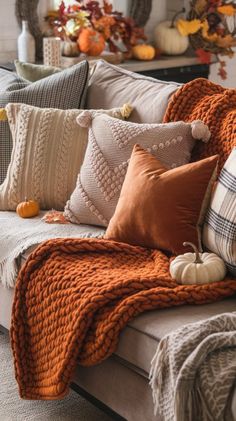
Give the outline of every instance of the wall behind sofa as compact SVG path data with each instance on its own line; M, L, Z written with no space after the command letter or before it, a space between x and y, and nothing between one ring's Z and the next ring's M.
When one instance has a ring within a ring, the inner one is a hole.
M15 0L0 0L0 8L1 12L0 17L0 63L5 63L14 59L17 55L17 38L20 31L15 18L14 8ZM152 38L153 29L157 21L164 19L166 17L171 18L176 10L180 10L185 4L186 8L189 4L189 0L153 0L153 6L151 16L146 29L150 38ZM217 65L215 64L211 66L210 79L215 82L223 85L223 86L236 88L236 74L235 70L236 66L236 53L233 59L226 59L228 76L227 80L223 82L217 74ZM40 0L38 9L41 22L46 13L48 7L51 7L53 0ZM128 0L113 0L116 7L121 7L124 11L128 6Z

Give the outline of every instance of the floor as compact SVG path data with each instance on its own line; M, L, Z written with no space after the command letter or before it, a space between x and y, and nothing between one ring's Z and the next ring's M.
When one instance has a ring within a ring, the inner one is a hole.
M74 392L72 391L63 400L57 401L30 401L19 399L17 384L14 375L13 362L9 340L9 335L0 333L0 417L0 421L85 421L113 421L113 419L108 416Z

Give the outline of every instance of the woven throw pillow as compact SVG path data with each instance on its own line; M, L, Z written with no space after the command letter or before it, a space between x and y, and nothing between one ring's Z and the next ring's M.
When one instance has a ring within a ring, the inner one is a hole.
M206 216L203 232L203 243L207 249L214 252L223 258L230 272L236 277L236 148L234 148L224 166L221 172L215 189L213 193L209 209Z
M6 178L0 188L0 210L15 210L18 203L26 197L37 200L40 204L41 209L63 209L67 200L74 189L87 144L88 134L88 129L80 127L76 122L76 118L84 110L75 110L43 109L24 104L13 104L6 105L7 114L13 137L13 148L12 155ZM123 108L104 111L118 118L123 118Z
M197 160L215 154L219 154L219 170L222 168L233 148L236 147L236 89L227 89L206 79L198 78L182 86L171 98L163 120L165 123L175 121L182 120L188 122L199 119L205 122L208 126L211 132L211 138L207 144L197 144L193 151L193 160Z
M19 76L27 80L27 81L34 82L56 73L60 72L62 69L56 67L43 65L39 65L25 62L22 62L18 60L15 60L14 63L18 76Z
M24 103L40 107L46 107L63 109L82 108L84 103L87 86L88 74L88 63L84 61L77 65L46 78L33 83L30 83L16 75L15 73L0 69L0 108L5 108L8 103ZM0 184L4 181L10 161L12 148L12 140L9 126L7 121L0 121Z
M115 212L108 226L105 237L107 239L153 248L165 250L175 254L185 253L187 248L183 247L183 241L188 241L198 245L201 250L200 233L199 228L203 219L203 213L206 208L206 202L210 195L209 192L216 177L217 156L169 170L158 160L148 152L136 145L134 148Z
M86 111L77 118L79 124L87 126L91 124L89 132L89 141L83 165L74 191L65 208L65 215L71 222L107 226L115 210L134 144L138 143L158 157L168 168L176 167L184 164L189 161L191 152L196 138L208 139L210 135L207 126L200 122L196 122L191 125L181 122L166 124L141 124L121 121L105 115L91 116L90 111Z

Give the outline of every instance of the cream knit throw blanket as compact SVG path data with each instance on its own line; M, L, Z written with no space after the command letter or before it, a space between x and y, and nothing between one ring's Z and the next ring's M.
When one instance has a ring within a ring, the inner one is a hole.
M236 312L221 314L200 322L189 324L165 336L161 341L152 362L150 376L150 382L152 389L155 408L155 412L159 412L163 421L231 421L235 419L232 412L232 406L233 394L235 400L236 376Z
M31 246L36 245L46 240L54 238L75 237L100 237L104 234L104 230L101 228L84 225L66 224L48 224L41 220L41 219L46 212L41 212L38 217L27 219L20 218L15 212L2 212L0 214L0 281L4 286L13 287L15 282L18 270L18 259L23 252L27 250Z

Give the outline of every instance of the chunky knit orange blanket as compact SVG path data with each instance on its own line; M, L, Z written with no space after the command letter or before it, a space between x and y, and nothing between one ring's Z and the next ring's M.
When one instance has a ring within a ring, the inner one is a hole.
M211 137L209 142L205 144L198 142L193 153L193 160L201 159L212 155L219 154L219 170L222 168L231 151L236 145L236 89L226 89L203 78L198 78L182 86L172 97L165 114L163 122L168 122L182 120L188 122L198 119L202 120L208 125L211 132Z
M221 282L204 285L179 286L169 275L169 258L161 252L105 240L91 239L55 239L41 244L30 256L19 274L16 287L12 316L11 338L15 365L15 371L21 397L32 399L61 399L66 393L77 363L87 366L99 363L110 355L116 348L120 332L131 318L147 310L190 304L200 304L212 302L234 294L236 290L236 280L225 279Z

